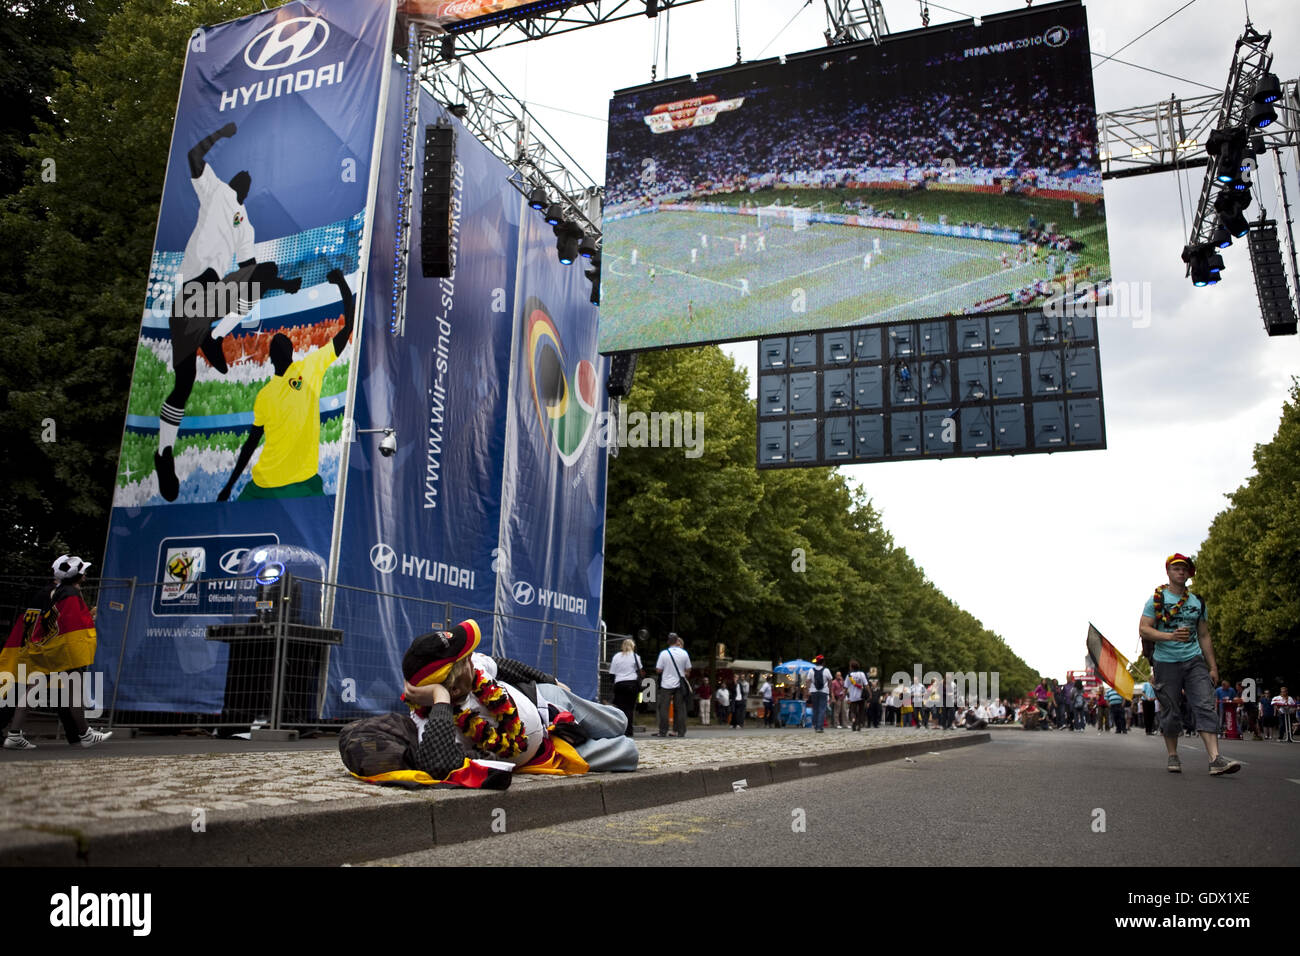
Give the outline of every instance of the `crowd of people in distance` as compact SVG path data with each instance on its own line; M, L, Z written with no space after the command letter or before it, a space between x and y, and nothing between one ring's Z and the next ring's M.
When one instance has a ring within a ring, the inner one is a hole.
M734 92L745 97L744 105L709 124L666 133L652 133L643 118L668 92L616 103L610 122L614 135L608 163L606 204L613 205L671 196L703 195L790 181L812 182L827 186L872 178L866 171L901 167L937 171L954 167L985 169L1013 179L1034 170L1057 176L1096 166L1095 127L1091 96L1079 76L1044 72L1001 78L996 86L972 85L960 74L939 72L921 89L913 83L847 80L841 96L827 97L823 78L810 78L788 85L751 86Z
M968 700L958 694L957 680L949 678L946 692L941 681L901 683L891 689L863 673L857 661L850 661L847 671L825 669L824 691L818 686L816 669L786 674L741 674L725 670L720 672L715 686L707 675L690 685L702 726L718 725L741 729L750 711L766 727L781 726L782 700L804 703L797 723L808 724L808 716L803 711L812 706L818 693L826 694L823 726L828 729L858 730L885 727L928 729L982 729L991 725L1015 723L1017 716L1015 704L1006 699Z
M1137 682L1132 698L1125 698L1112 688L1099 685L1094 689L1085 689L1081 681L1061 682L1044 677L1035 690L1016 706L1014 720L1028 730L1084 730L1090 727L1101 733L1109 731L1122 735L1139 726L1148 735L1160 735L1161 706L1151 682ZM1296 702L1284 685L1276 696L1266 687L1255 700L1242 680L1234 686L1225 678L1216 692L1220 736L1227 731L1229 705L1235 705L1235 720L1244 740L1248 733L1254 740L1287 740L1289 721L1294 718ZM1180 719L1184 736L1196 736L1195 720L1183 694L1181 700Z

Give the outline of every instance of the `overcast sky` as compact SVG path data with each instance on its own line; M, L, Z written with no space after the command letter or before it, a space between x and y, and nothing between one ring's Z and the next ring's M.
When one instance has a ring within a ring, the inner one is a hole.
M1194 289L1178 256L1186 240L1176 176L1160 174L1105 183L1113 279L1141 291L1150 319L1104 319L1099 330L1108 448L1102 451L849 466L843 471L869 493L887 528L942 591L1006 640L1033 668L1056 677L1083 665L1085 634L1090 620L1128 656L1136 653L1138 617L1154 585L1164 581L1163 558L1172 551L1196 552L1229 494L1251 475L1253 446L1273 437L1292 374L1300 374L1300 337L1267 337L1262 326L1244 239L1225 252L1225 280L1214 288ZM484 59L599 184L603 182L607 106L613 90L651 81L655 23L637 18L484 55ZM1108 61L1093 69L1099 111L1145 106L1173 95L1192 96L1222 90L1247 10L1242 0L1200 0L1118 55L1123 59L1185 78L1184 82ZM703 0L666 18L668 59L659 58L659 79L735 63L735 0ZM741 0L739 25L742 56L749 61L823 46L823 0ZM1086 4L1094 52L1112 53L1180 7L1186 0L1089 0ZM1273 33L1274 71L1285 81L1299 73L1300 5L1293 0L1248 0L1255 28ZM900 32L921 26L917 0L884 0L890 30ZM973 16L1023 8L1020 0L952 0L943 5ZM1266 209L1278 219L1271 160L1261 167ZM750 369L753 393L755 344L743 343L725 348ZM1197 168L1184 177L1183 195L1199 193L1204 172ZM1286 168L1293 207L1300 204L1293 153ZM961 18L931 3L932 25Z

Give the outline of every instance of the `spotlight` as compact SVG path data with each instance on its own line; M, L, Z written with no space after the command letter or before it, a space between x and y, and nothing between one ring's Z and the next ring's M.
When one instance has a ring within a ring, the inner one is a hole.
M1241 150L1245 144L1245 131L1239 127L1224 129L1215 129L1210 132L1205 145L1206 154L1217 157L1222 155L1225 148Z
M462 102L457 104L447 104L447 111L452 115L464 120L468 113L468 106Z
M1250 114L1248 121L1249 126L1253 128L1264 128L1268 126L1277 119L1277 112L1267 103L1260 103L1255 105Z
M1230 232L1224 225L1220 224L1214 231L1211 242L1216 248L1226 248L1231 245L1233 236Z
M549 203L549 198L545 189L540 186L535 186L529 194L529 204L532 209L540 211L546 208Z
M285 568L283 564L279 562L269 562L259 567L255 576L256 583L265 587L276 583L285 572Z
M582 230L570 221L564 221L554 226L554 231L557 238L556 247L560 262L565 265L571 264L578 256L578 248L583 235Z
M1215 208L1221 219L1229 218L1234 214L1239 213L1250 205L1252 198L1248 191L1240 192L1225 189L1218 194L1214 201ZM1239 234L1234 231L1234 236Z
M1249 224L1245 217L1239 212L1233 212L1220 220L1221 224L1219 228L1224 229L1234 238L1241 238L1246 236L1249 231Z
M584 234L580 242L578 249L580 256L587 259L591 259L599 252L598 238Z
M1253 101L1259 104L1270 104L1278 100L1281 95L1281 87L1277 75L1269 73L1263 76L1259 81L1254 92Z
M563 219L564 212L562 206L558 203L553 202L549 206L544 214L546 222L554 226L558 226Z
M1185 246L1182 255L1183 261L1189 265L1193 283L1197 288L1215 284L1221 279L1220 273L1224 267L1222 257L1216 254L1212 245L1203 242L1203 244Z

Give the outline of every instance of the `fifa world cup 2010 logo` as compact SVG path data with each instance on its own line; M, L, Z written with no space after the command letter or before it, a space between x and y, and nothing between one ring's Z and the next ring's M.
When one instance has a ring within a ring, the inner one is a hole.
M194 556L183 553L172 556L167 565L168 573L178 581L187 582L190 578L195 561Z

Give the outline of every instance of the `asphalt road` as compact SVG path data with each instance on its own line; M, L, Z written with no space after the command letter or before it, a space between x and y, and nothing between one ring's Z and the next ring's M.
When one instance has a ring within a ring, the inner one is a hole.
M991 743L726 795L512 834L507 819L496 821L505 832L488 840L437 848L369 862L383 866L539 865L628 866L980 866L1207 866L1233 860L1268 866L1292 865L1300 848L1300 745L1271 742L1225 742L1223 752L1245 765L1235 776L1210 777L1200 740L1182 738L1183 774L1168 774L1161 739L1138 733L1126 734L996 731Z

